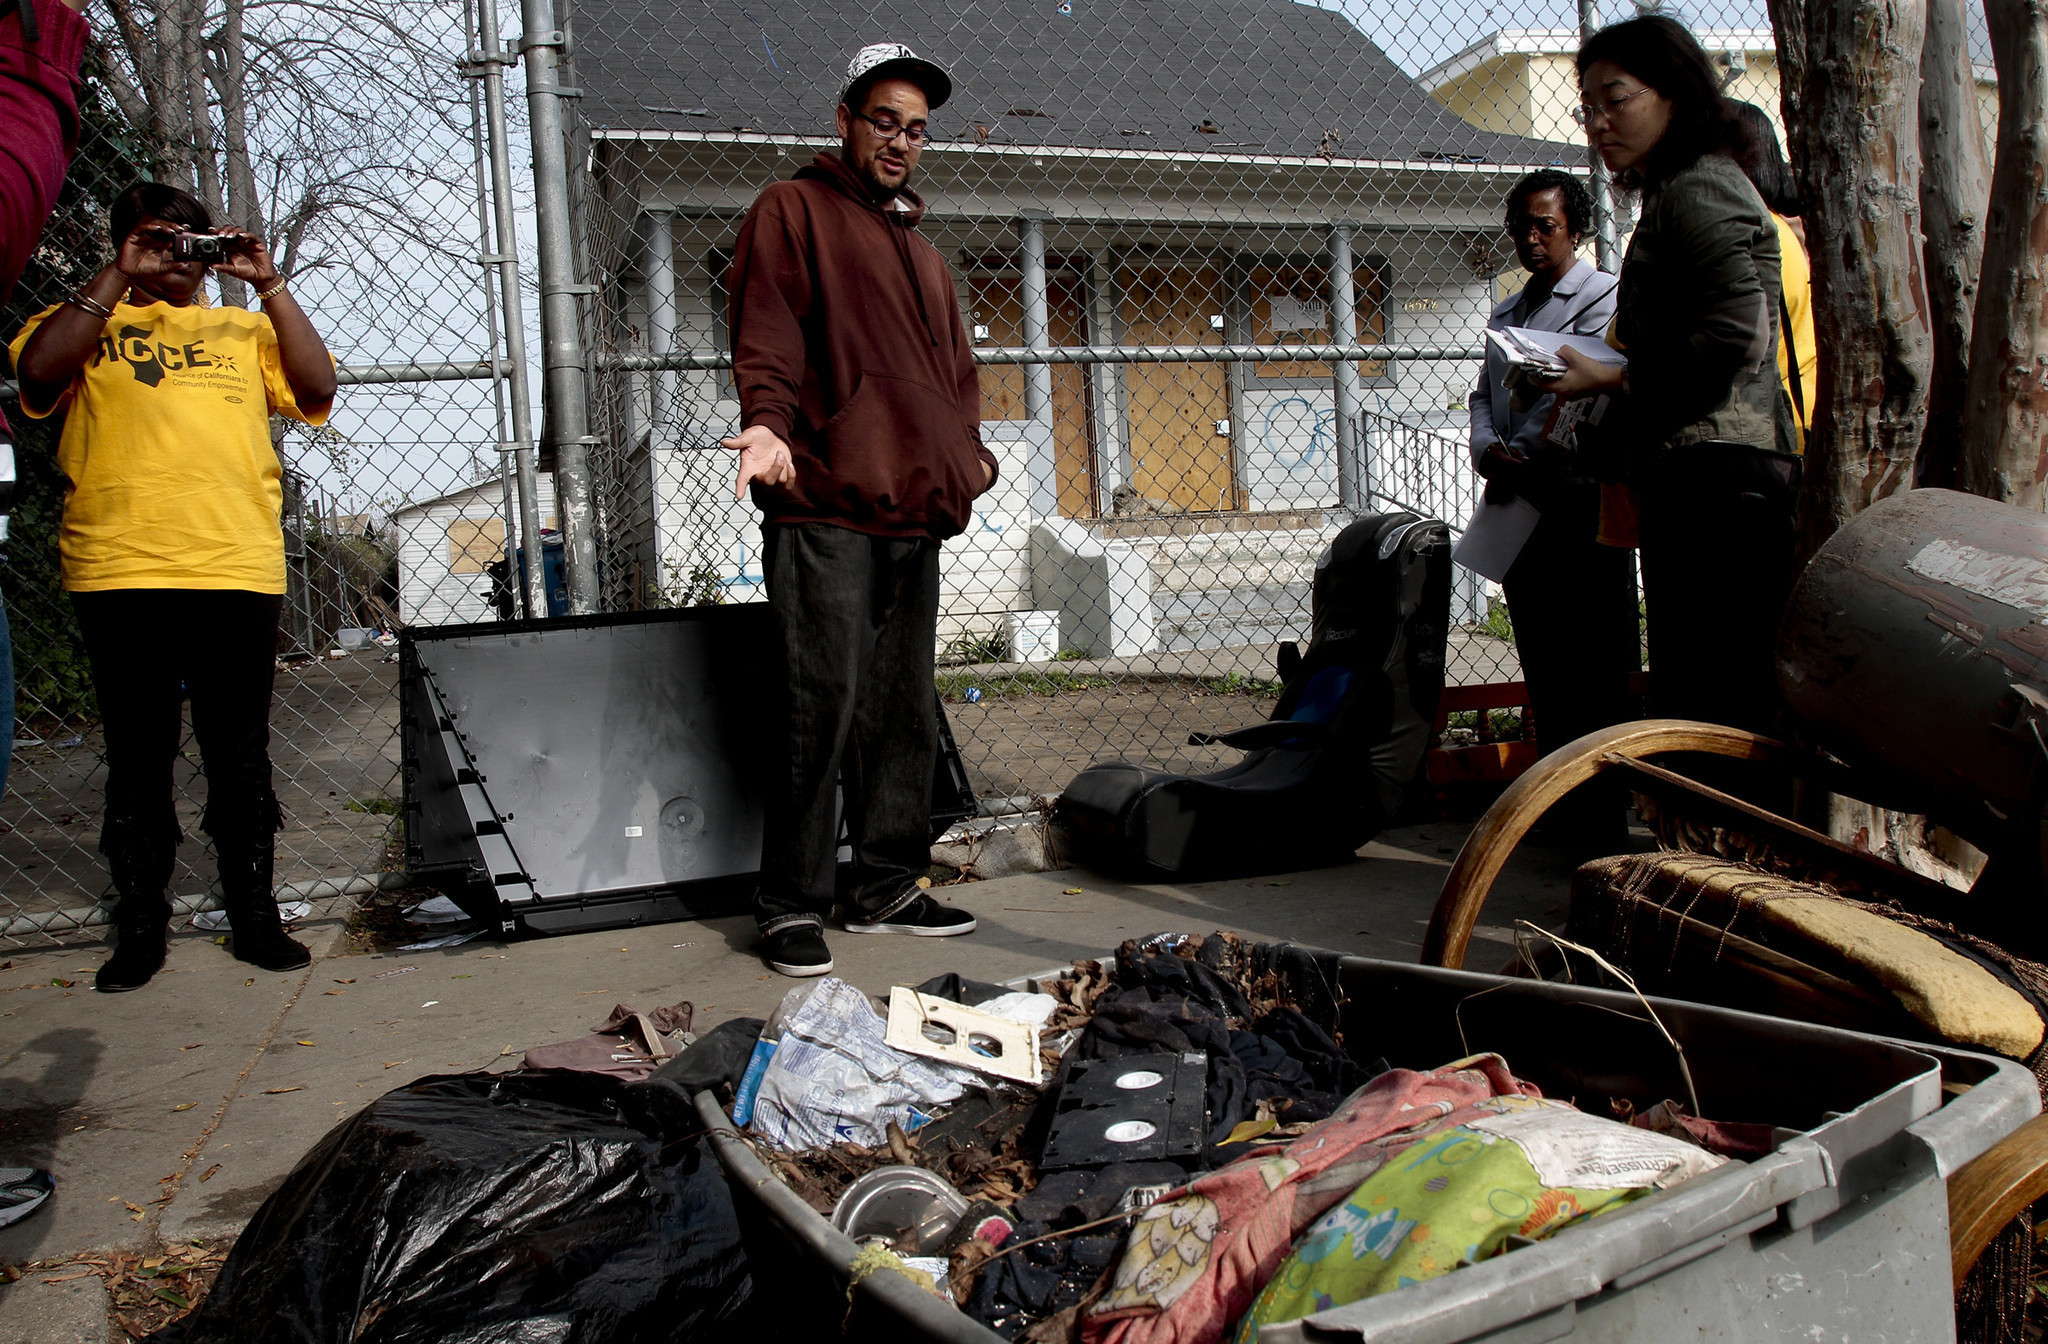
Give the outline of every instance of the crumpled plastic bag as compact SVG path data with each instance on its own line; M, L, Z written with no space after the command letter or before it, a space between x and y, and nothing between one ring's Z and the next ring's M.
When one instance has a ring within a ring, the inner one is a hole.
M873 1147L888 1143L887 1127L893 1122L909 1134L931 1121L934 1107L959 1099L969 1087L987 1087L987 1081L974 1071L921 1059L886 1045L886 1021L859 989L835 977L824 977L783 1023L781 1040L768 1063L752 1105L747 1128L780 1146L795 1151L847 1142Z
M330 1132L301 1161L243 1230L213 1288L195 1313L151 1337L151 1344L627 1344L727 1338L754 1291L729 1191L687 1095L664 1083L632 1084L593 1074L539 1073L429 1077L387 1094Z

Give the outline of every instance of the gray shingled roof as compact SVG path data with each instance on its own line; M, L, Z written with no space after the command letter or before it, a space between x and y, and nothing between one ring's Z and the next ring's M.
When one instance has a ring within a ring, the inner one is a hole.
M861 44L899 40L950 70L955 96L934 118L935 135L968 140L980 124L997 144L1303 155L1325 152L1325 133L1335 128L1337 157L1379 159L1444 158L1520 164L1583 163L1584 149L1480 131L1439 105L1343 16L1289 0L1072 0L1066 15L1057 0L956 0L833 6L795 0L579 0L573 14L576 78L585 91L581 113L595 127L619 130L724 131L742 128L777 134L816 134L828 128L846 59Z

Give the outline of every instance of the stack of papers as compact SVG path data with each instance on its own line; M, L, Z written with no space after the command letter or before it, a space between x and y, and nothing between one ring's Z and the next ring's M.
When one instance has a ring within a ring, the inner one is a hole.
M1488 329L1486 334L1490 344L1502 353L1511 368L1546 378L1563 374L1565 367L1558 350L1567 346L1602 364L1617 367L1626 366L1626 356L1608 345L1600 337L1508 327L1501 329Z

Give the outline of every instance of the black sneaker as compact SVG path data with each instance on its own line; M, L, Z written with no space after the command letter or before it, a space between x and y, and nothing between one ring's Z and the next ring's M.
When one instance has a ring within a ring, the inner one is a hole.
M780 928L762 936L763 954L772 970L791 977L810 977L824 975L833 971L834 963L820 926L809 923L800 923Z
M913 902L882 918L870 921L854 916L847 919L845 927L849 933L893 933L927 937L947 937L971 933L977 926L977 920L967 912L942 904L928 894L920 894Z

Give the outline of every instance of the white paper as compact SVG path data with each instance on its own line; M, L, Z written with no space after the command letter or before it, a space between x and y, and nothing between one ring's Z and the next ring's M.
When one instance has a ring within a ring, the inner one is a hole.
M1326 302L1319 299L1302 300L1286 294L1269 295L1270 314L1269 325L1276 334L1287 332L1309 332L1322 333L1328 331L1328 315Z
M474 930L440 936L400 947L398 951L407 952L444 949L459 946L482 936L487 930L479 928Z
M1512 1141L1524 1152L1544 1186L1594 1190L1664 1188L1724 1164L1728 1159L1677 1139L1591 1115L1561 1105L1549 1104L1470 1120L1469 1128Z
M202 931L215 932L228 930L230 926L226 910L206 910L195 914L191 922L193 927ZM280 921L286 924L295 923L310 916L312 908L308 902L289 902L280 906Z
M1453 561L1494 582L1502 582L1536 527L1541 514L1526 498L1517 497L1503 506L1481 499L1452 553Z
M405 912L408 921L419 924L428 924L456 922L472 918L448 896L440 895L431 898Z
M1490 329L1488 333L1509 357L1510 362L1562 365L1558 350L1568 347L1603 365L1625 367L1627 362L1625 354L1608 345L1601 337L1514 327L1497 331Z

